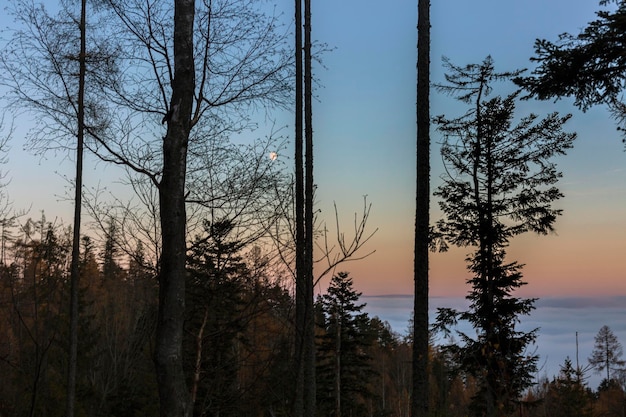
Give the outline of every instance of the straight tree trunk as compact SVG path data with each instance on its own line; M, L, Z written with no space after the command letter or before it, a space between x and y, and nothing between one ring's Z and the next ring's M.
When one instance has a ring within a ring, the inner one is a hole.
M304 417L305 356L304 349L305 344L306 281L306 258L304 214L304 185L303 146L303 52L302 25L302 0L295 0L295 69L296 73L295 82L295 189L296 263L296 313L295 336L295 394L293 416L298 417Z
M316 399L315 352L314 307L313 247L313 215L314 193L313 162L313 138L312 115L312 72L311 31L311 0L304 0L304 106L305 128L305 222L306 256L305 263L306 267L305 334L305 350L304 397L305 417L315 417Z
M428 294L429 268L428 264L429 236L430 168L429 160L430 146L430 138L429 134L430 124L429 96L430 80L430 5L429 0L418 0L418 29L417 90L417 158L416 205L414 255L414 310L413 349L413 392L411 406L411 417L427 417L429 412L428 357Z
M174 76L167 133L163 141L163 171L159 190L160 216L162 239L161 267L159 278L159 305L155 353L155 362L160 402L160 416L165 417L187 417L192 414L191 403L183 369L182 354L183 324L185 308L186 219L185 202L185 184L188 140L191 127L191 115L195 84L194 73L194 53L193 32L195 5L193 0L174 0Z
M81 0L80 35L79 72L79 87L77 103L78 112L77 117L78 121L75 188L72 252L70 275L70 310L69 349L66 402L66 417L74 417L77 367L78 341L78 317L79 313L78 298L80 275L80 233L82 198L82 183L83 161L84 135L84 100L86 65L86 0Z

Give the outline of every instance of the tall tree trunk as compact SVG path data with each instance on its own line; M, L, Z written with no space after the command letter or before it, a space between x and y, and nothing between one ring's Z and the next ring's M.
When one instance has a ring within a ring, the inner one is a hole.
M192 414L190 398L183 369L182 354L183 325L185 306L186 219L185 202L185 185L188 139L191 127L191 115L195 84L194 73L193 32L195 5L193 0L174 0L174 76L167 133L163 141L163 169L162 178L159 188L160 216L162 239L161 267L159 278L159 306L155 353L155 361L160 402L160 416L165 417L188 417Z
M304 378L305 390L304 395L305 417L314 417L316 404L315 347L314 314L314 288L313 265L313 215L314 193L313 162L313 138L312 115L312 67L311 36L311 0L304 0L304 100L305 134L305 220L306 258L305 262L306 270L305 347L305 371Z
M411 407L411 416L416 417L427 417L429 410L428 359L428 276L429 224L430 166L429 162L430 142L429 130L430 126L429 94L430 80L430 0L418 0L417 89L417 168L415 233L414 250L414 292L413 367L413 393Z
M306 287L306 267L305 262L306 258L304 214L304 178L303 155L303 56L302 24L302 0L295 0L295 20L296 24L295 41L295 68L296 72L295 87L295 186L296 260L296 290L295 361L296 383L293 416L298 417L304 417L305 356L304 351L305 337Z
M315 347L313 297L314 286L313 281L313 182L312 77L310 0L304 0L304 26L305 32L304 47L302 41L302 0L296 0L295 8L296 30L296 146L296 183L296 335L296 397L294 403L294 416L314 417L316 398L315 371ZM305 150L303 168L303 147ZM303 68L303 50L304 52L304 71ZM305 137L303 141L303 126Z
M80 275L80 233L82 198L82 183L83 161L84 135L84 100L86 65L86 0L81 0L80 35L79 70L79 86L77 102L78 112L77 116L78 124L76 158L76 168L73 230L72 253L70 273L70 310L69 349L66 402L66 417L74 417L77 367L78 341L78 317L79 313L78 302L78 294Z

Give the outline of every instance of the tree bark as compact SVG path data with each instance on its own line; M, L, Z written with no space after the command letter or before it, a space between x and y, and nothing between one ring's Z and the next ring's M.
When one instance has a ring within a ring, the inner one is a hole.
M417 89L417 162L415 239L414 246L414 315L413 344L413 392L411 406L411 416L416 417L427 417L429 410L428 359L428 294L428 274L429 226L430 166L429 162L430 144L429 130L430 126L429 94L430 80L430 4L429 0L418 0Z
M182 361L182 346L185 303L186 224L185 197L184 199L188 141L191 125L191 115L195 84L193 45L193 32L195 5L193 0L175 0L174 23L174 76L167 133L163 141L163 173L159 188L160 218L162 238L161 268L159 278L159 306L155 353L155 361L160 402L160 416L165 417L188 417L192 414L190 396L187 388Z
M295 80L295 187L296 265L296 286L295 361L295 394L293 416L298 417L304 417L305 356L304 352L305 340L306 287L305 244L304 203L303 129L303 50L302 27L302 0L295 0L295 19L296 25L295 40L295 69L296 73Z
M313 215L314 193L313 164L313 138L312 115L312 72L311 31L311 0L304 0L304 106L305 128L305 221L306 257L305 261L306 269L305 332L305 350L304 397L305 417L315 417L316 396L315 355L314 304L313 250Z
M304 0L304 45L302 38L302 0L296 0L295 7L296 31L295 40L296 58L296 137L295 142L296 188L295 192L296 218L296 389L293 414L297 417L314 417L316 398L315 371L315 346L313 296L314 287L313 270L313 187L312 104L312 73L310 16L310 0Z

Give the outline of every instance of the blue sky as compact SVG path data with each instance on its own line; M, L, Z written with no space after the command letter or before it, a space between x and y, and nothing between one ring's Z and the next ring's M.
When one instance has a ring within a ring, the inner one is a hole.
M366 294L409 293L412 287L412 230L414 218L415 151L416 1L399 0L383 5L374 1L313 2L314 37L336 49L324 55L324 68L315 68L321 84L314 110L316 172L319 206L323 213L332 213L332 202L336 200L349 230L352 213L359 210L362 195L367 195L374 208L369 226L380 229L369 247L378 251L368 259L345 266ZM557 102L521 102L516 110L519 116L534 112L540 115L555 111L575 114L565 129L580 134L574 149L558 162L565 175L559 186L567 196L557 204L565 213L557 223L557 235L545 237L522 236L511 244L510 256L527 265L525 272L530 285L523 290L533 296L586 293L626 293L626 264L621 254L626 246L626 220L623 208L626 203L626 155L613 121L603 107L595 108L584 114L576 110L568 98ZM442 56L459 65L480 62L489 54L494 58L496 69L502 71L528 67L536 37L554 39L564 31L576 33L594 18L599 6L595 1L477 1L449 0L433 2L431 8L431 78L434 83L443 81ZM436 295L461 295L466 292L464 259L469 250L459 249L431 256L431 294ZM458 115L466 110L449 98L431 91L432 114ZM432 132L432 187L438 186L441 172L437 132ZM434 201L430 216L434 222L440 214ZM495 90L494 94L506 94L512 88L503 85L504 91Z
M366 249L377 252L363 261L346 264L343 269L350 271L359 290L369 295L412 292L412 278L415 166L415 79L417 6L415 1L399 0L383 3L367 0L313 1L313 38L331 48L321 58L323 65L316 65L315 72L319 84L314 105L315 157L318 208L320 219L334 225L333 202L337 202L344 231L349 237L354 213L361 210L364 194L373 205L369 228L379 230ZM613 121L605 109L598 107L582 115L567 99L557 102L522 102L517 109L520 116L532 111L541 115L556 110L575 115L565 128L580 134L574 149L558 162L565 174L559 186L567 196L558 203L565 213L557 223L557 235L544 237L522 236L512 243L509 253L511 258L526 264L524 272L528 284L521 293L534 296L626 294L626 215L626 155ZM535 37L554 39L564 31L576 33L590 21L599 7L596 1L582 0L473 1L459 0L441 0L431 5L432 39L432 82L442 82L441 56L446 56L459 65L481 61L489 54L493 56L497 71L529 67ZM73 206L64 200L73 170L72 161L62 154L48 154L45 159L23 150L24 144L20 134L12 140L8 166L9 192L17 208L29 209L34 218L44 209L48 218L67 217ZM464 259L468 249L456 249L444 254L433 254L431 258L431 294L438 296L462 296L467 292ZM119 174L116 169L88 159L85 185L114 187ZM456 115L464 111L457 103L432 91L432 114ZM437 187L441 170L437 132L432 133L432 186ZM282 2L276 6L290 20L293 13L292 2ZM279 123L293 125L291 113L277 113ZM31 119L22 118L17 121L19 133L27 130ZM434 222L439 216L435 202L430 216Z

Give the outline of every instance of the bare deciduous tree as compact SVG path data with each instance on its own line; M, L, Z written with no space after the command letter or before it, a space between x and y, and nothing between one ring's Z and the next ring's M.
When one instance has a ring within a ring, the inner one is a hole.
M103 161L118 165L149 179L158 194L160 249L160 305L156 359L160 385L162 415L185 416L191 414L180 355L187 232L187 202L193 178L200 178L210 167L200 170L188 161L201 155L214 139L249 130L255 127L250 115L288 102L290 88L288 66L291 61L284 44L286 33L281 33L277 17L255 1L205 0L197 4L192 0L176 0L173 5L149 2L110 0L102 4L101 14L107 19L89 39L87 46L87 82L89 94L85 97L86 146ZM42 128L33 130L31 139L43 149L66 145L65 134L76 130L72 121L76 120L76 67L71 58L77 38L72 35L74 22L65 15L52 19L44 9L26 1L17 3L16 14L27 30L16 32L7 54L3 55L4 82L10 86L18 104L37 110ZM211 201L204 201L205 206L211 207Z

